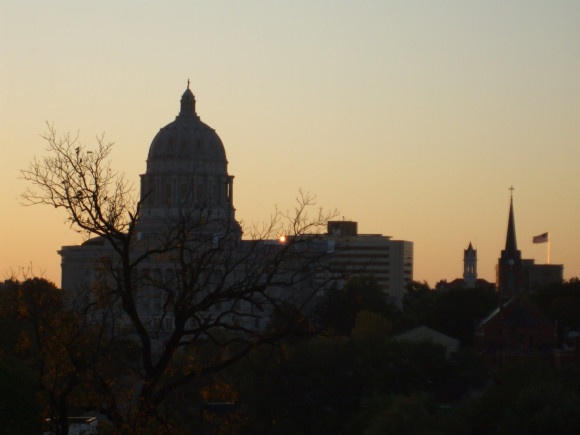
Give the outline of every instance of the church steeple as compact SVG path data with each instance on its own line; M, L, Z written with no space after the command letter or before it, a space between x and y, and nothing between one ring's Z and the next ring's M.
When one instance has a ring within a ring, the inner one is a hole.
M521 253L517 248L514 213L513 202L513 192L514 188L510 186L510 204L505 249L501 251L501 256L498 261L497 272L497 282L500 299L500 302L504 301L521 293L522 289L522 266Z
M514 254L517 252L517 244L516 239L515 224L513 208L513 192L514 188L510 187L511 194L510 195L510 205L508 223L507 234L506 238L505 251Z

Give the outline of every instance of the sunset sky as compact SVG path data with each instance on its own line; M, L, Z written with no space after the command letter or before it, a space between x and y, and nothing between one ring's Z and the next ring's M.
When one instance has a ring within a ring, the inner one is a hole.
M478 276L495 281L494 268L505 242L510 190L513 184L518 247L524 257L546 262L546 245L532 245L532 236L550 231L552 263L564 264L565 279L580 276L580 2L576 0L470 0L189 1L102 0L98 2L0 0L0 279L4 279L25 267L60 284L59 247L83 241L64 221L64 213L49 207L23 207L18 196L27 188L19 174L35 156L42 156L46 145L40 137L49 121L59 133L78 132L86 146L94 145L97 133L114 142L113 165L138 186L151 140L161 127L174 120L189 78L201 119L217 131L226 148L229 174L234 175L237 217L247 223L268 220L274 207L291 208L300 188L316 195L320 206L339 210L340 218L358 221L360 233L378 233L414 242L415 279L433 285L439 280L461 277L463 252L471 241L478 252Z

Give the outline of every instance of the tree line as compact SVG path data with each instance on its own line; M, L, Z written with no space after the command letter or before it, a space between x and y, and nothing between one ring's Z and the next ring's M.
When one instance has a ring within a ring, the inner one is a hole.
M235 364L201 376L166 395L155 413L164 417L150 427L152 433L369 433L525 433L574 433L580 426L575 410L580 403L580 371L577 366L551 367L540 361L522 361L490 372L466 340L460 351L448 358L443 347L429 342L398 341L397 333L420 323L434 327L451 323L468 326L464 312L493 300L495 294L464 289L438 292L425 288L407 298L405 311L400 311L381 298L381 291L371 277L355 277L341 290L335 289L322 298L314 317L296 316L297 308L287 305L272 315L267 329L272 333L286 330L284 338L257 346ZM81 315L66 308L61 290L46 280L34 278L23 281L7 280L0 287L0 322L3 330L0 353L2 433L38 433L47 417L55 421L105 409L109 401L117 401L119 412L135 412L129 406L140 384L137 342L104 336L103 331L87 327ZM564 297L572 306L580 302L580 286L575 280L535 292L533 297L547 314L565 322L570 311L558 311ZM170 379L188 366L216 354L213 344L201 341L179 355L166 375ZM113 420L104 419L99 428L104 433L122 430ZM425 309L426 298L431 300L432 311Z

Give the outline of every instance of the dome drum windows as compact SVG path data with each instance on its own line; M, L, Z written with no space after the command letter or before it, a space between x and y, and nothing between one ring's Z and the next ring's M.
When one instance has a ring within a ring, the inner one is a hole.
M172 202L172 187L170 182L166 182L164 186L163 197L163 202L166 204L171 204Z
M186 202L190 199L190 189L187 183L188 182L183 181L180 185L179 192L179 202L182 204Z

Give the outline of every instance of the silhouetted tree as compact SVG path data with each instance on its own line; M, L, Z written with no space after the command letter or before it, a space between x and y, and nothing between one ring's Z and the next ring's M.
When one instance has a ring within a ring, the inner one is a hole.
M66 135L60 139L51 125L44 137L48 146L46 157L34 160L22 174L31 186L23 195L26 204L43 204L64 210L72 227L78 231L104 241L112 254L100 258L99 269L105 276L98 288L85 289L103 307L118 306L131 325L127 335L135 337L140 349L139 363L130 382L134 392L122 404L111 395L102 410L120 428L131 431L150 430L156 425L162 430L173 430L162 405L172 393L187 385L194 385L200 377L216 373L238 361L258 345L278 340L287 331L271 330L261 333L240 320L261 318L270 310L289 300L302 312L310 304L318 289L314 287L312 277L326 252L310 249L335 213L327 213L315 208L314 197L300 192L294 211L285 213L276 210L269 223L249 230L251 241L239 242L239 228L224 227L218 238L213 236L217 219L202 210L180 209L169 215L156 237L143 239L137 235L142 203L136 199L132 188L126 179L112 170L109 159L112 146L100 136L94 149L86 149L76 136ZM165 335L162 348L154 348L158 331L152 331L140 309L139 298L151 291L161 300L163 316L171 319L172 327ZM146 277L140 273L143 265L152 262L172 267L172 277ZM302 290L300 298L291 299L289 288ZM277 238L281 233L287 236L285 243L266 243ZM191 359L185 361L180 357L184 349ZM199 347L204 349L200 354L190 351Z

